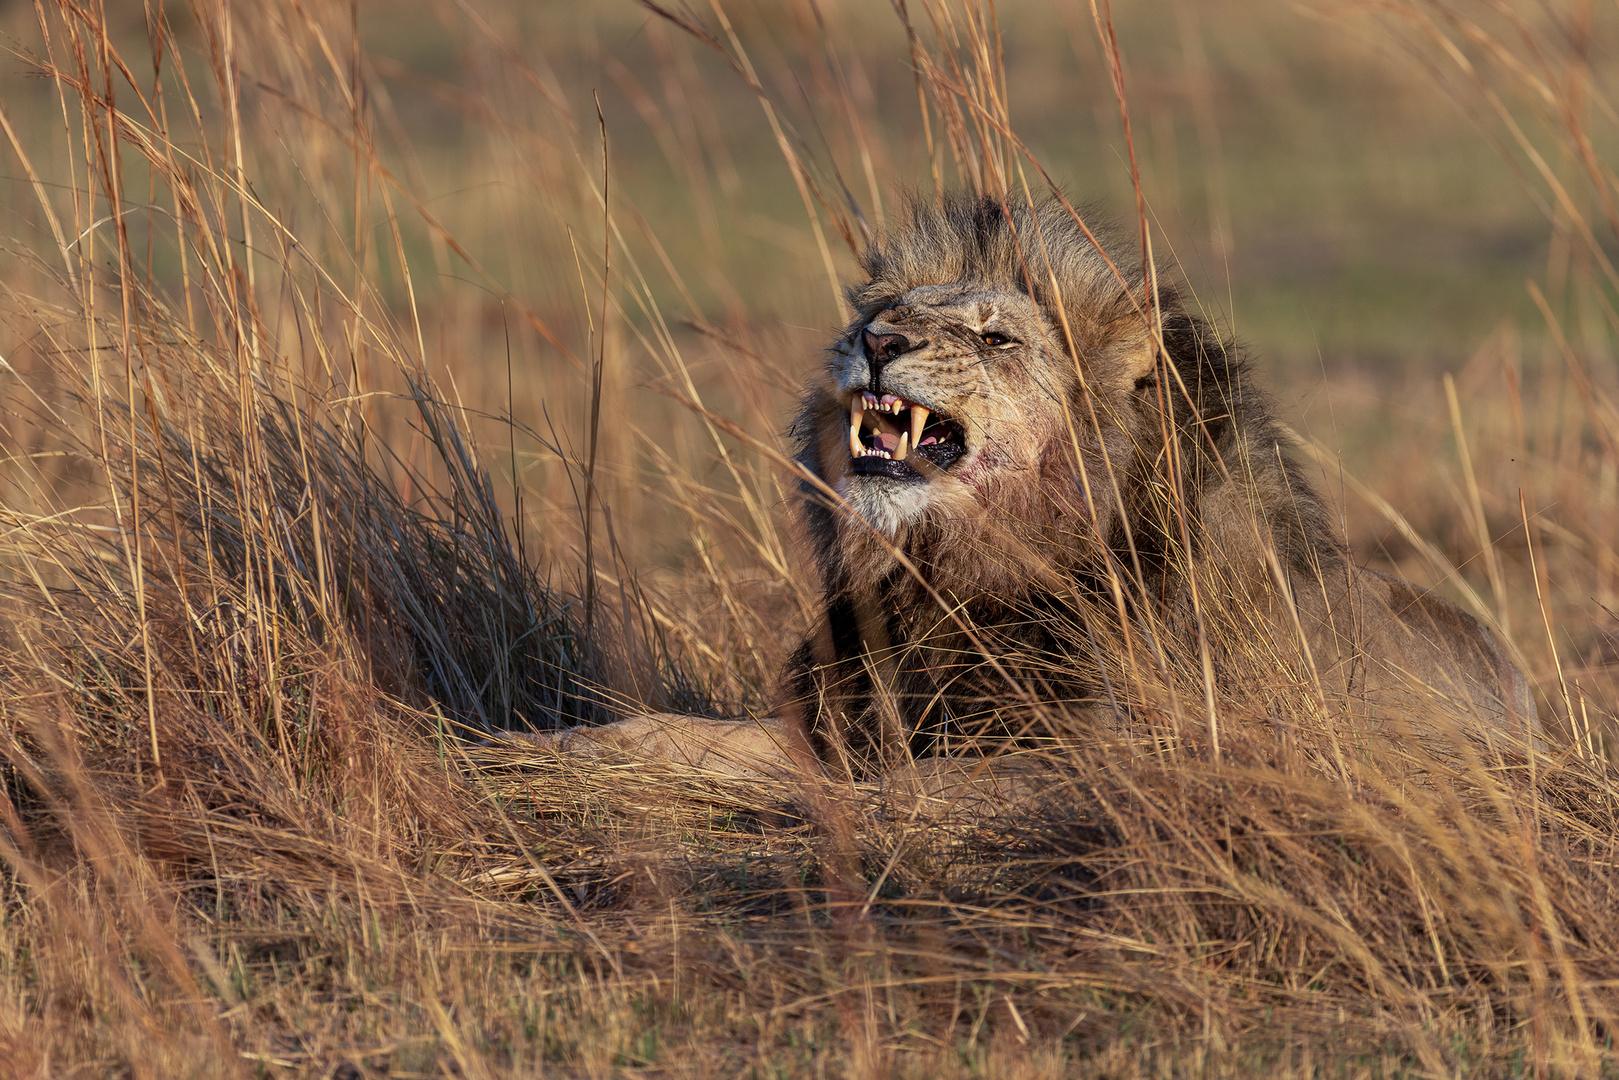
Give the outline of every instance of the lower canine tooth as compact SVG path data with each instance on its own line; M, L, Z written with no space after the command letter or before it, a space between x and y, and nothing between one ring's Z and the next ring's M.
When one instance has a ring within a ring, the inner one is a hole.
M859 437L859 425L856 423L851 423L849 429L849 444L851 457L859 457L863 455L864 449Z
M910 432L902 432L897 445L892 456L895 461L904 461L907 456L910 444Z

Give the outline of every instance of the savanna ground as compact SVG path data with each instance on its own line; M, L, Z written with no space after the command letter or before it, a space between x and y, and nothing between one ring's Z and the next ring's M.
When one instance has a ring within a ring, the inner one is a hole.
M90 5L5 6L0 518L0 1072L7 1076L1052 1075L1502 1076L1619 1074L1619 782L1611 770L1619 479L1616 65L1619 13L1589 0L1088 4L783 0L679 8L685 29L625 0ZM1072 195L1147 231L1207 312L1249 344L1360 558L1441 590L1500 629L1540 689L1555 737L1549 753L1515 760L1340 742L1330 724L1276 725L1277 713L1312 715L1299 680L1218 689L1219 753L1202 737L1203 711L1141 673L1132 741L1052 709L1060 776L1037 809L927 820L865 789L818 794L615 762L570 762L484 743L491 729L573 723L641 705L739 716L767 708L784 655L813 615L813 591L790 537L780 436L796 386L843 315L835 282L852 274L851 244L905 186L1045 184L1035 160Z

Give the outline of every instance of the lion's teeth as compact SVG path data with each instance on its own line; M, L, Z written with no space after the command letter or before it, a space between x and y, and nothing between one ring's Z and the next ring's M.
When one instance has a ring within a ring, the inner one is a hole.
M892 456L895 461L905 461L909 450L910 442L910 432L902 432Z
M913 403L910 412L911 429L909 433L910 437L910 445L915 446L920 445L923 430L930 415L930 409Z
M864 450L859 437L859 424L852 422L849 428L849 444L851 457L859 457L863 455Z

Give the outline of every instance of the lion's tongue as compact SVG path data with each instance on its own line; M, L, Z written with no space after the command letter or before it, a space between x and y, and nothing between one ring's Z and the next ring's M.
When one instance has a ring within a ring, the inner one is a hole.
M873 412L866 413L867 424L875 429L871 433L871 445L893 455L898 445L902 427L889 415Z

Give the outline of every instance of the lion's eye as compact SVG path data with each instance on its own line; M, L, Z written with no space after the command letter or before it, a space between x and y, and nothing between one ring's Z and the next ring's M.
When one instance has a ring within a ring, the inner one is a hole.
M992 346L999 346L1011 343L1012 339L1007 335L997 332L992 331L983 334L982 339L985 344Z

